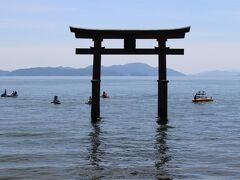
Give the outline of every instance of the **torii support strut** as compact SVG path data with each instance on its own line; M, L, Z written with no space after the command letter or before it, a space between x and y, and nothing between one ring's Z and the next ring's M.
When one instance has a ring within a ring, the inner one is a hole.
M97 122L100 118L100 92L101 70L101 55L121 55L119 54L128 55L158 55L158 65L159 69L158 80L158 122L161 124L167 124L167 85L168 81L167 80L166 55L184 55L184 49L171 49L165 46L168 39L177 39L184 38L186 33L190 31L190 27L186 27L177 29L155 30L109 30L87 29L80 28L70 27L71 32L75 33L75 38L92 39L94 42L94 47L88 48L76 48L76 54L84 54L93 55L93 64L92 87L92 94L91 117L93 122ZM158 42L158 47L151 49L136 49L136 39L156 39ZM111 48L107 49L101 46L101 42L105 39L124 39L124 48L117 49L115 48Z

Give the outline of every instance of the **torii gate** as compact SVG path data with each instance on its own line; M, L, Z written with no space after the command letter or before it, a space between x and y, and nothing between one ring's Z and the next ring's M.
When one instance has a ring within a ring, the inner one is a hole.
M168 39L175 39L184 38L186 33L190 31L190 27L186 27L177 29L155 30L110 30L88 29L70 27L71 32L75 33L75 38L92 39L94 42L94 47L86 48L76 48L76 54L89 54L93 55L93 62L92 87L92 95L91 114L91 118L93 122L97 122L100 118L100 92L101 70L101 55L117 55L121 54L130 55L136 54L137 55L158 55L158 65L159 69L158 76L158 119L159 124L167 124L167 85L168 81L166 78L166 55L184 55L184 49L171 49L165 45ZM136 48L136 39L156 39L158 42L158 47L151 49ZM124 39L124 48L111 48L107 49L101 46L103 39Z

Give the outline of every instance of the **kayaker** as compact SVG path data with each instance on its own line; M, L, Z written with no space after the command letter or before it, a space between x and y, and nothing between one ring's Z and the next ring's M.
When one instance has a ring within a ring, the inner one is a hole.
M7 95L7 93L6 88L3 94L1 94L1 97L6 97Z
M103 92L102 97L104 98L108 98L109 97L107 93L104 91Z
M92 97L90 95L89 98L87 102L85 103L88 104L92 104Z
M54 96L54 100L50 103L57 104L61 104L61 103L58 98L58 96Z

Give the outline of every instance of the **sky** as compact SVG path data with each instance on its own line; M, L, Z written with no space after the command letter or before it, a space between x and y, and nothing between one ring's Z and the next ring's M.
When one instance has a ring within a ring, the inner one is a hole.
M214 70L231 70L240 71L240 0L167 0L66 0L0 0L0 27L1 31L0 36L0 70L13 70L21 68L38 67L56 67L61 66L78 68L85 67L92 64L92 56L88 55L75 55L75 48L92 46L92 41L76 39L69 29L69 26L86 28L111 29L167 29L191 26L190 32L186 34L185 39L177 40L168 40L167 45L172 48L185 48L185 55L167 56L167 67L188 74ZM147 56L124 55L120 56L102 56L102 65L106 66L138 62L146 63L155 67L158 65L158 56ZM153 47L157 45L156 40L137 40L137 47ZM108 47L121 47L124 45L118 40L103 41L103 46Z

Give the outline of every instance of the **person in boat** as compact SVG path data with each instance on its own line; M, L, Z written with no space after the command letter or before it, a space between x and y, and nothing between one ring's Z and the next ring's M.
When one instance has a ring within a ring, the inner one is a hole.
M195 101L197 99L197 95L195 93L194 98Z
M61 104L61 103L58 98L58 96L54 96L54 98L52 102L50 103L57 104Z
M102 97L105 98L109 98L108 94L104 91L103 92Z

